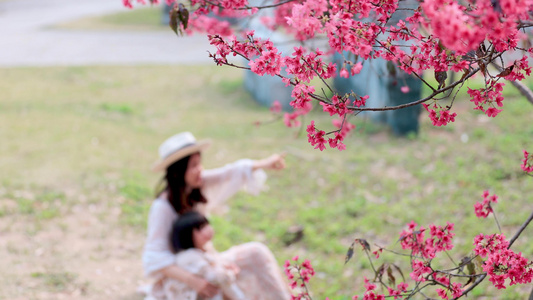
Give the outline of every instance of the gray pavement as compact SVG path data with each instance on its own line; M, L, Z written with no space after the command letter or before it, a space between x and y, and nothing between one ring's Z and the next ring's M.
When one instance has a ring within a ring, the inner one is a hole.
M178 37L170 30L166 31L121 31L99 30L94 31L58 29L53 28L53 24L68 22L79 18L109 14L127 10L119 0L0 0L0 67L33 66L89 65L169 64L205 64L214 63L209 59L207 51L213 51L205 36L201 35Z

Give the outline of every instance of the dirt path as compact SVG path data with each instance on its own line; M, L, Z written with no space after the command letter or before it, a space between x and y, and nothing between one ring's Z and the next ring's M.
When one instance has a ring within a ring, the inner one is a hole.
M20 205L8 196L1 196L0 209L9 214L0 219L0 279L3 283L0 293L0 299L51 299L125 299L137 300L143 297L135 291L144 282L140 256L144 239L144 230L121 226L117 222L121 209L112 202L120 199L107 199L110 203L80 203L73 205L64 205L59 217L47 221L38 215L30 213L20 213Z

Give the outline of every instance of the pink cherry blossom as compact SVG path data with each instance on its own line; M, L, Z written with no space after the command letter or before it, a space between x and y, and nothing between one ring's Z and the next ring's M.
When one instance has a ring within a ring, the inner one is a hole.
M282 108L281 103L277 100L275 100L272 104L270 108L270 111L273 113L280 113Z
M524 156L524 160L523 158L521 167L524 172L528 173L532 173L533 171L533 157L530 153L525 150L523 150Z
M474 239L475 253L485 259L483 266L483 270L488 274L490 282L499 289L505 289L507 280L509 281L509 285L530 283L533 278L533 263L523 257L521 253L516 253L509 249L509 242L505 240L505 236L497 234L487 235L480 234Z
M489 214L493 212L492 208L491 203L497 203L498 196L494 195L490 196L488 191L486 191L482 194L484 198L482 202L477 202L474 206L476 216L480 218L486 218Z

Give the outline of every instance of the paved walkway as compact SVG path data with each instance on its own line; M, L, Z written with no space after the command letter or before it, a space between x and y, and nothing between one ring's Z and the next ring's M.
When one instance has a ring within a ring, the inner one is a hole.
M178 37L171 31L147 32L98 30L91 31L79 30L53 29L52 25L70 21L85 17L96 16L128 10L122 4L120 0L0 0L0 67L30 66L77 65L102 65L111 64L115 65L136 64L208 64L212 62L207 53L207 49L212 49L205 36L199 35L188 37Z

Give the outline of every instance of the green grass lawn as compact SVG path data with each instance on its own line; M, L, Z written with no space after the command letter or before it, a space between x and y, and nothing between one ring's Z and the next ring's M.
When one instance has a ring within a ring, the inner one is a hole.
M211 138L214 142L203 158L205 168L216 167L240 158L262 158L274 152L286 151L288 168L282 172L269 173L269 190L256 197L241 193L231 200L229 213L211 218L216 230L215 244L220 251L233 245L254 240L262 241L271 248L280 264L296 255L311 260L318 274L309 282L316 299L350 299L354 293L363 291L363 276L373 277L363 253L356 250L353 260L344 266L345 251L355 238L365 238L375 250L375 244L399 251L398 234L411 219L424 226L431 224L445 225L447 220L456 224L456 246L450 253L456 262L471 252L473 237L480 233L492 234L498 230L492 219L480 220L475 217L472 207L486 189L500 197L495 209L505 235L511 236L533 209L533 180L520 172L522 149L531 149L533 107L510 91L501 115L492 120L473 110L467 98L456 100L457 121L444 128L434 128L423 112L419 137L392 138L387 130L362 118L354 119L358 129L346 142L348 150L341 152L329 149L321 153L308 145L304 131L288 129L280 122L259 126L253 125L257 121L269 121L272 117L268 109L258 106L242 88L242 71L212 66L170 66L164 67L76 67L0 69L0 141L0 232L11 232L8 224L24 222L24 231L30 236L46 232L49 228L59 226L66 232L73 229L64 221L81 202L88 207L104 207L96 213L101 222L108 222L109 236L120 236L125 243L142 243L148 211L159 176L148 171L157 156L157 147L168 136L188 129L199 138ZM469 297L479 299L524 299L531 286L514 286L498 292L486 281ZM528 228L513 248L533 260L532 228ZM287 230L296 224L304 228L304 237L294 244L285 245ZM373 264L388 262L400 265L408 277L407 262L398 256L385 254ZM314 119L323 129L333 129L330 119L322 114L310 114L304 122ZM85 288L87 295L106 297L95 282ZM34 253L12 250L10 259L26 259ZM18 275L17 282L40 279L44 273L33 271L40 276ZM132 250L131 264L140 264L141 248ZM76 271L66 268L57 274L67 274L62 280L76 278ZM134 281L142 278L141 272L127 275ZM4 296L9 299L18 294L8 291Z

